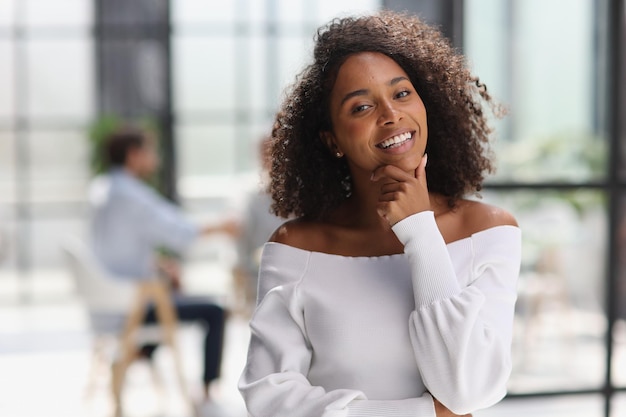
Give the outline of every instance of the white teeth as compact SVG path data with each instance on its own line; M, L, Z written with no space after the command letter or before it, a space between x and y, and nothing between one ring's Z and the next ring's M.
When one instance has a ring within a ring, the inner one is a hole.
M411 138L411 133L409 132L405 132L405 133L395 136L384 141L378 146L382 148L385 149L397 144L401 143Z

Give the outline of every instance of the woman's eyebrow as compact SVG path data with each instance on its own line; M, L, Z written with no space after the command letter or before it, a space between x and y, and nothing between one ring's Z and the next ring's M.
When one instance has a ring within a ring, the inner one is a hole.
M402 81L410 81L407 77L403 76L393 78L390 82L389 85L394 85Z
M348 100L353 97L361 95L365 95L370 91L367 89L359 89L346 94L343 98L341 102L341 106L342 105Z

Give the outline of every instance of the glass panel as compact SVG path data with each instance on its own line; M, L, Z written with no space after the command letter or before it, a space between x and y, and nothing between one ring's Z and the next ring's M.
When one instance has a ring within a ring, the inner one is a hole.
M15 190L14 186L15 176L15 168L14 164L15 148L14 136L8 132L0 131L0 213L2 213L5 204L13 200Z
M84 201L86 194L85 187L89 177L88 157L89 151L87 133L81 130L71 131L35 132L29 135L29 157L31 197L35 201L62 201L73 200Z
M513 349L514 368L510 383L510 393L520 393L577 389L600 388L604 377L606 354L604 344L606 321L604 310L604 292L607 227L606 211L602 193L595 191L581 191L561 192L545 190L484 193L486 201L509 210L516 216L523 233L523 257L518 289Z
M0 95L0 123L4 123L4 119L7 120L15 116L15 87L16 81L14 75L14 42L0 38L0 91L3 91Z
M172 10L172 20L175 25L201 23L215 21L220 23L231 22L235 20L235 7L238 0L222 0L218 1L194 0L178 0L170 2Z
M209 126L188 126L180 127L177 131L177 163L180 177L194 177L210 175L229 175L234 173L235 169L237 142L236 132L234 126L226 125L211 125ZM192 194L197 194L191 190Z
M272 121L267 121L259 123L253 122L245 127L245 129L239 129L240 133L243 134L238 145L237 158L237 173L247 173L256 176L261 164L260 146L260 142L270 134Z
M465 12L465 52L468 56L470 68L479 76L482 82L486 84L491 94L504 104L511 104L510 77L511 58L508 51L511 34L508 30L508 6L511 1L487 0L480 2L473 0L468 0ZM512 116L495 122L498 137L509 138L510 134L508 130ZM480 26L467 26L476 24L481 21Z
M604 405L603 400L601 396L585 396L563 396L543 398L517 399L506 399L498 404L486 410L482 410L471 414L475 417L519 417L523 416L532 417L604 417L603 409Z
M7 300L17 300L20 292L21 285L17 270L18 261L17 260L17 243L16 234L17 230L14 216L16 211L13 206L0 205L0 306Z
M317 4L318 14L318 19L320 24L325 23L329 20L336 17L340 17L344 15L355 14L374 11L380 9L384 2L380 0L344 0L340 1L332 0L318 0Z
M265 23L268 18L268 11L266 7L266 3L258 1L252 0L244 0L239 2L243 5L243 11L241 6L237 11L237 15L239 19L244 19L249 21L255 25L261 25Z
M92 41L87 39L70 39L68 40L34 40L26 43L28 64L26 69L28 114L35 118L66 117L77 118L87 120L93 115L94 92L93 87L93 48Z
M621 207L620 213L622 213L621 218L616 230L616 240L618 262L616 266L617 270L617 293L618 297L617 308L617 320L614 326L614 345L612 369L612 376L617 386L626 387L626 210L626 196L622 196Z
M15 253L12 242L13 240L13 225L14 221L13 219L15 212L14 207L7 204L0 203L0 271L14 268L15 264ZM0 279L2 273L0 272Z
M599 96L594 84L596 73L603 66L596 58L596 28L594 24L594 0L581 0L574 2L568 0L550 1L537 0L505 2L469 0L465 2L465 51L476 72L487 85L494 96L510 109L510 114L504 122L498 124L498 154L501 167L495 179L526 181L585 181L604 177L606 168L606 145L597 115Z
M265 109L268 105L268 81L269 75L268 71L267 48L267 38L263 36L255 36L250 38L248 43L249 49L248 64L250 68L254 68L254 71L246 71L249 78L247 83L250 89L249 94L245 97L249 99L248 103L245 103L245 107L252 109L261 110Z
M280 86L277 97L282 97L283 90L294 82L297 74L301 72L305 65L311 62L312 58L312 51L313 43L312 36L288 38L280 38L278 44L280 61L277 69L279 86Z
M92 24L93 9L93 1L81 0L57 0L53 1L45 0L23 0L25 7L24 22L26 26L54 26L58 25L67 26L86 26Z
M282 21L292 22L297 21L302 21L305 17L303 4L305 0L276 0L277 5L276 7L278 14L278 19Z
M626 394L622 393L618 393L613 397L610 417L620 417L626 415Z
M622 269L620 276L620 280L618 292L620 296L618 304L618 317L613 329L613 342L612 377L615 385L621 387L626 387L626 312L624 307L626 296L624 272ZM622 244L620 247L620 255L625 248Z
M235 78L235 40L231 38L204 38L178 37L173 40L173 87L175 103L178 111L232 110L235 106L235 92L234 88Z
M0 28L5 27L12 27L14 22L15 12L15 6L16 0L2 0L0 3Z

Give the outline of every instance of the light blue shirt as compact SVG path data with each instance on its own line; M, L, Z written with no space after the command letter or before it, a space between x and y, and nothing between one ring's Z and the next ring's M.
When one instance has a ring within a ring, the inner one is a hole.
M92 246L96 256L105 268L115 275L124 278L139 280L153 279L156 275L156 251L160 246L176 252L182 252L200 233L200 228L188 220L180 208L164 198L139 179L121 169L114 169L109 173L96 178L90 188L90 202L92 206L91 234Z

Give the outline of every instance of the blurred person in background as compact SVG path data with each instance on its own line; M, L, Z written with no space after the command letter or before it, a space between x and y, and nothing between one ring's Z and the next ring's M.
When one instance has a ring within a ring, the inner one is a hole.
M171 257L162 257L163 251L181 255L189 245L199 237L219 233L235 236L239 226L233 222L201 226L188 220L181 209L160 195L146 181L158 170L159 162L155 138L146 132L129 125L116 130L105 139L102 153L109 170L105 174L95 178L90 186L91 220L91 244L96 257L111 274L121 280L133 280L138 282L143 280L164 279L168 281L172 290L172 298L179 320L204 323L206 330L204 341L204 369L203 376L205 404L211 404L211 384L220 377L226 312L224 308L208 297L191 296L183 293L178 265ZM156 346L141 347L137 356L150 358ZM152 322L156 320L154 308L150 307L146 313L145 322Z
M270 154L271 136L266 136L259 143L258 153L261 166L259 187L248 194L245 205L245 209L241 221L240 233L237 238L237 261L233 269L234 290L237 303L237 310L246 317L250 315L256 302L258 269L260 261L260 256L262 248L272 234L285 220L271 213L271 197L268 192L267 188L269 184L269 172L271 161Z

